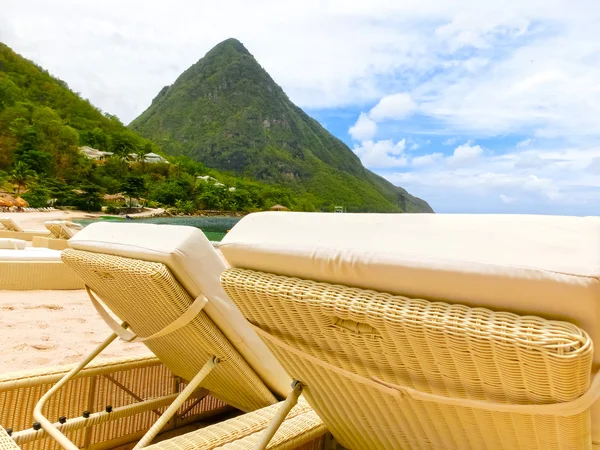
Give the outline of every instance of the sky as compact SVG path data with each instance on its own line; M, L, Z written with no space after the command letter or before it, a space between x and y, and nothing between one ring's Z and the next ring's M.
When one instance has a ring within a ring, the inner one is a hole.
M230 37L239 38L293 101L354 150L365 166L430 203L439 213L510 213L600 215L600 4L595 0L451 0L243 0L211 2L204 0L101 0L0 0L0 40L68 83L70 87L104 111L117 115L126 124L148 107L155 94L219 42Z

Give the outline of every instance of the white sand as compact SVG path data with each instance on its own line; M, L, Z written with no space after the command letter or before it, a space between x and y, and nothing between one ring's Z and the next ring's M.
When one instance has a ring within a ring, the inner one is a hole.
M84 290L75 291L0 291L0 373L5 373L50 366L74 363L79 361L110 334L110 330L96 312ZM127 343L117 339L97 359L104 359L122 356L147 355L152 354L142 343Z

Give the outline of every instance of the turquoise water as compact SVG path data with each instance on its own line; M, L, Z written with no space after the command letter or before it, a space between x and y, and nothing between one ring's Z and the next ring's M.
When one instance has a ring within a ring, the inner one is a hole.
M232 228L241 218L235 217L174 217L172 218L146 218L142 219L126 220L122 218L108 218L89 220L73 220L84 226L94 222L103 221L109 222L114 221L121 223L149 223L158 224L181 225L192 226L202 230L209 240L214 241L220 241L225 236L226 232Z

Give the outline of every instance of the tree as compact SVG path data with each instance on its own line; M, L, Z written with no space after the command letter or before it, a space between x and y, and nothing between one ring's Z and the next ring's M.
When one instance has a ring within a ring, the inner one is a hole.
M127 158L129 154L134 153L138 153L138 147L137 142L138 138L130 131L125 129L125 130L115 132L110 136L111 140L111 144L110 148L113 153L122 158Z
M131 209L132 203L132 197L139 198L145 191L145 181L143 177L139 176L128 176L124 181L121 186L122 192L129 197L129 206Z
M15 165L13 169L10 173L9 179L12 183L17 185L17 196L20 195L21 189L26 186L36 176L36 172L31 169L28 165L23 162L19 161Z
M58 179L51 179L46 181L46 187L48 190L51 202L53 206L66 206L73 197L73 193L67 184Z
M47 206L50 199L50 193L49 189L43 186L39 185L34 185L27 193L23 194L23 198L28 202L31 207L38 208Z
M101 195L103 191L101 187L92 183L86 182L80 186L79 191L75 200L76 206L89 212L101 210Z

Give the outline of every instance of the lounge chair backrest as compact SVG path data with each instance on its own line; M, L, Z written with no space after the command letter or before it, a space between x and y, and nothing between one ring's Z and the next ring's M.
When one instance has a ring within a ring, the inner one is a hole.
M593 337L599 333L598 311L600 264L600 219L590 218L503 216L380 215L268 213L246 216L225 238L219 248L234 268L222 275L224 288L292 376L305 384L304 394L339 442L350 449L427 448L480 449L591 448L600 416L590 407L598 391L598 377L592 385Z
M7 231L24 232L24 231L13 219L9 217L4 217L6 218L0 218L0 225Z
M149 337L162 330L183 315L195 300L201 301L202 309L193 320L175 331L146 341L146 345L176 374L189 381L213 354L221 358L221 362L203 385L217 397L243 410L251 410L271 404L276 400L272 392L284 396L290 391L290 379L277 361L224 292L218 279L226 267L223 261L200 230L190 227L137 224L94 223L75 235L69 242L71 248L63 251L63 260L80 275L86 284L115 315L128 323L132 331L142 337Z
M51 238L60 239L70 239L78 232L84 228L80 225L72 222L66 221L47 221L44 225L51 234Z

